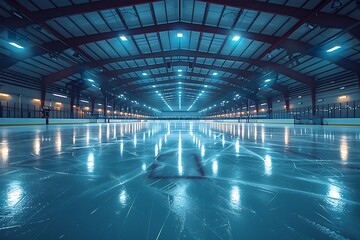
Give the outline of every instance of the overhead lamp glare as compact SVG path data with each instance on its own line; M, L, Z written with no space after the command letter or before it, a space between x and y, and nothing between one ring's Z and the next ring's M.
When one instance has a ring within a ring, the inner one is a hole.
M24 49L24 47L14 42L9 42L9 44L19 49Z
M335 46L331 48L326 51L326 52L330 53L331 52L336 51L336 50L341 48L341 46Z
M124 36L120 36L120 39L123 41L127 41L127 38Z
M238 41L240 38L241 37L237 35L233 37L232 40L233 41Z
M54 94L52 95L58 97L63 98L67 98L67 96L62 95L58 94Z
M177 37L180 38L184 37L183 36L183 33L177 33Z

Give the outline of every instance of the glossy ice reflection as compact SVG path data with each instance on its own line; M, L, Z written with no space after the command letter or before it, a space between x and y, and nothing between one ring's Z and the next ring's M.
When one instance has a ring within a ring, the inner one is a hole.
M10 207L15 207L19 202L22 198L23 194L23 190L20 184L20 182L12 182L9 186L7 191L7 205Z
M265 169L265 173L268 177L269 176L272 174L272 161L271 156L267 154L265 157L264 165Z
M323 126L291 126L218 122L134 122L114 124L99 124L17 128L3 128L0 137L0 239L33 239L35 235L40 239L298 239L357 239L360 235L359 224L360 200L359 181L360 129Z
M341 160L346 161L348 157L348 152L347 137L343 135L342 137L341 135L340 146L340 152Z
M231 190L230 203L232 208L236 210L240 208L240 191L238 186L233 186Z
M10 151L9 149L8 142L7 140L3 140L1 143L1 158L4 164L5 163L8 161L9 155L9 151Z

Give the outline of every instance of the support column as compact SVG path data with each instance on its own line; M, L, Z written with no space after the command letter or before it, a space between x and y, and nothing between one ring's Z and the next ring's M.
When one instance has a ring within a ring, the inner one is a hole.
M116 109L116 105L117 101L116 97L113 101L113 110L112 108L113 112L113 118L117 118L116 115L117 113L118 115L118 111ZM114 113L116 110L116 114Z
M311 87L311 94L312 110L312 116L315 116L316 114L316 87L315 82Z
M91 98L90 102L91 106L91 116L94 116L95 104L95 98Z
M284 96L285 104L285 106L288 113L290 109L289 96L287 92Z
M268 113L269 120L270 119L272 119L272 112L273 108L272 103L272 99L271 98L267 98Z
M45 83L42 83L41 88L41 93L40 100L41 104L40 105L42 109L45 105L46 91L47 87Z
M104 120L105 124L107 121L107 116L108 118L107 111L107 103L108 101L107 96L104 96L103 107L104 114L104 118L105 122Z
M258 118L259 112L259 103L257 100L255 103L256 114L256 118Z
M70 99L70 118L74 118L74 112L75 98L74 94L71 94Z
M248 99L247 104L246 108L247 106L247 122L249 122L250 118L250 99Z

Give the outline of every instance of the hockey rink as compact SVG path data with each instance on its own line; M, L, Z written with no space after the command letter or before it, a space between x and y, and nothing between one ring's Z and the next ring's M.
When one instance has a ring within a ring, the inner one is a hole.
M346 127L255 124L212 122L153 122L114 123L106 124L30 126L24 127L0 127L0 239L205 239L355 239L360 237L360 127Z

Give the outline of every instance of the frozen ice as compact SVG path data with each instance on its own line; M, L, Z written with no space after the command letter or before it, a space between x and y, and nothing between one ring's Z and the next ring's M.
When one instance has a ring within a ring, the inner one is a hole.
M360 239L360 127L350 127L274 125L216 122L199 122L163 121L104 124L32 126L26 127L1 127L0 140L0 239L251 239Z

